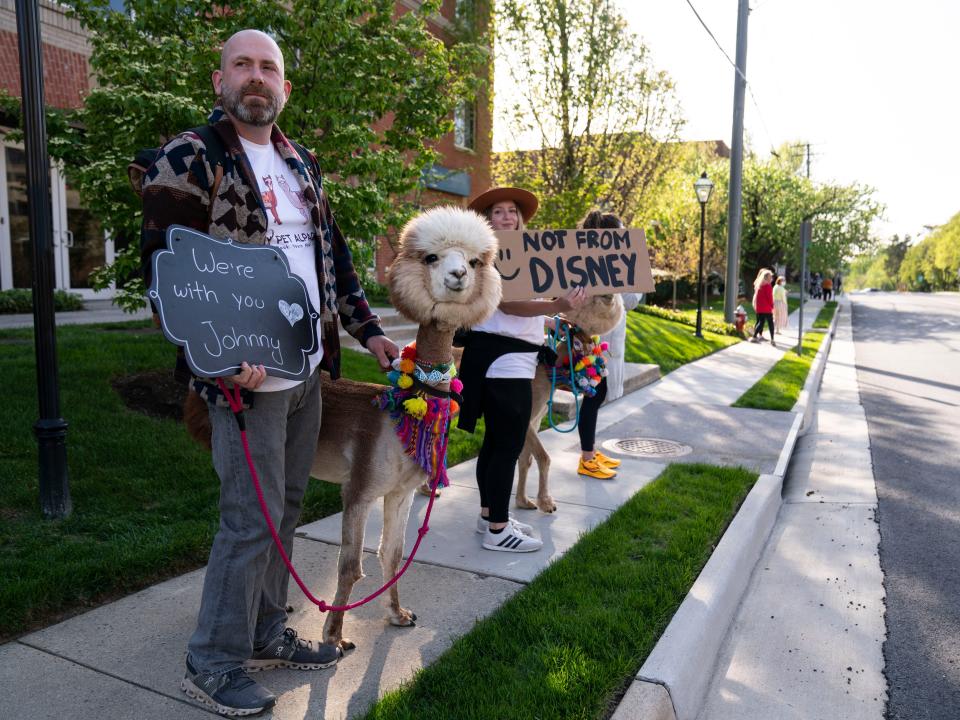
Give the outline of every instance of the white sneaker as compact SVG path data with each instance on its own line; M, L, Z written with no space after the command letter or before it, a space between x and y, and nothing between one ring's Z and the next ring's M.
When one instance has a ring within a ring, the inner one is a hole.
M514 552L531 552L541 549L543 544L541 540L524 534L513 524L508 524L498 535L487 530L484 535L482 545L486 549L495 551Z
M533 535L533 530L532 526L517 520L510 514L508 517L508 523L513 525L517 530L526 535L532 537ZM481 534L486 533L489 528L489 521L480 516L478 516L476 527L476 533Z

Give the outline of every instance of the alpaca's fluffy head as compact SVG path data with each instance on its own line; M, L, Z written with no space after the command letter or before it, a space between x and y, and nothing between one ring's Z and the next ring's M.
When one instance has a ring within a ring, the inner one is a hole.
M565 317L591 335L597 335L610 332L618 323L624 311L623 303L619 294L592 295L578 308L564 313Z
M435 321L453 327L469 327L483 321L494 311L501 299L500 277L493 265L497 249L497 241L488 222L472 211L451 207L436 207L426 211L409 221L401 232L399 253L389 270L390 300L401 314L413 321L423 324Z

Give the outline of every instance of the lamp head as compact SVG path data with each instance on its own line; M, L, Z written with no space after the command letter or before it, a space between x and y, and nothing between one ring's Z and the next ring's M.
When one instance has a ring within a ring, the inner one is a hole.
M704 171L699 179L693 184L697 195L698 200L702 205L709 201L714 185L714 183L707 177L707 173Z

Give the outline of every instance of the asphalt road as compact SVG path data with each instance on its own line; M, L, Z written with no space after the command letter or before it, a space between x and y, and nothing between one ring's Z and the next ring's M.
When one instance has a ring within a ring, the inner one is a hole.
M960 437L960 295L873 293L854 296L853 323L857 370L862 404L867 416L879 504L877 516L880 527L880 561L885 575L887 639L884 646L889 693L887 716L890 720L960 719Z

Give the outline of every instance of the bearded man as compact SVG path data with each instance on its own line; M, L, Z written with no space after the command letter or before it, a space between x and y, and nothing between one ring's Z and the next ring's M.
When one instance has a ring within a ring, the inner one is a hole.
M250 449L268 506L286 551L290 556L320 424L321 403L318 367L338 377L339 347L336 317L386 368L399 351L385 336L360 287L348 249L329 207L316 157L286 138L275 123L291 92L291 83L285 79L283 54L272 38L256 29L235 33L222 47L220 68L211 74L218 101L203 132L187 131L165 144L144 180L143 267L149 286L150 256L164 247L167 227L177 223L234 242L277 246L285 252L291 271L305 281L311 301L319 311L320 348L310 357L311 377L301 382L268 376L263 366L244 364L231 381L242 389ZM222 715L253 715L275 705L275 696L248 676L247 672L279 667L313 670L335 665L341 654L338 647L304 640L287 623L286 605L289 576L261 515L242 446L238 425L223 394L209 379L186 377L207 401L212 427L212 460L220 480L220 524L209 556L196 631L189 640L183 691ZM275 183L295 189L309 213L291 202L287 193L273 193L269 216L263 199ZM350 428L323 428L323 432L351 432ZM177 375L183 378L186 367L180 358ZM208 145L219 142L216 153Z

